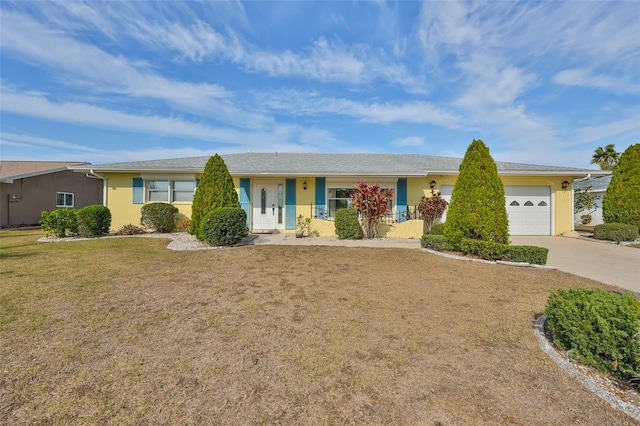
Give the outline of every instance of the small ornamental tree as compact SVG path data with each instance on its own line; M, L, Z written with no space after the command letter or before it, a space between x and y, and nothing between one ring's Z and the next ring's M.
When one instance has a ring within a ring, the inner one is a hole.
M606 223L617 223L630 224L640 227L640 142L627 148L621 156L617 165L614 169L611 180L603 200L603 218Z
M221 156L215 154L207 162L194 196L192 208L191 223L189 232L197 237L198 239L203 240L204 236L202 232L202 220L208 213L218 208L225 207L240 207L236 190L231 176Z
M598 203L598 199L592 191L592 186L587 186L589 187L574 190L574 215L584 211L587 212L581 216L581 223L587 225L591 220L591 214L599 207Z
M431 233L432 226L441 219L448 206L448 202L437 193L433 193L431 197L427 197L423 196L418 206L418 209L423 218L424 224L424 232L428 234Z
M362 219L363 230L365 238L374 238L377 236L378 226L381 219L388 213L393 193L392 189L382 189L379 183L368 185L361 181L355 184L356 192L350 195L352 205L351 207L358 212Z
M469 251L469 240L477 240L501 244L508 244L508 218L506 210L504 188L497 172L497 167L486 145L480 140L474 140L468 148L459 168L459 175L454 186L444 228L444 233L448 248L455 251Z

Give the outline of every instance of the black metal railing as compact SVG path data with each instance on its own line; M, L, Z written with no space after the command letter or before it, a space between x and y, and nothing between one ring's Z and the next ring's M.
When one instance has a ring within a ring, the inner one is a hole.
M422 220L423 218L418 209L418 205L411 206L407 205L402 207L398 206L391 212L384 216L381 222L389 224L396 223L401 223L409 220L413 220L417 219ZM326 208L315 206L312 202L310 205L310 217L320 219L327 219L327 212Z

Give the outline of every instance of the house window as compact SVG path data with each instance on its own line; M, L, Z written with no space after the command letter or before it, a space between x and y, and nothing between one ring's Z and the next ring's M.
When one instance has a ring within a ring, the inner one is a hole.
M192 180L188 181L153 180L152 180L147 181L148 197L148 202L163 202L167 203L180 202L192 202L195 190L195 181Z
M194 194L195 188L195 181L173 181L172 184L173 185L172 202L192 202Z
M57 192L56 195L56 207L64 207L73 208L74 206L74 193L62 192Z
M328 188L328 218L334 218L337 210L342 208L346 208L350 207L351 203L350 198L351 194L356 192L356 188Z
M148 182L148 202L169 202L169 181L163 180L153 180Z
M358 191L353 187L351 188L328 188L328 218L335 218L335 214L338 209L351 207L351 201L350 196ZM392 212L394 204L392 196L389 200L389 211L387 216L392 217ZM381 188L386 190L387 188Z

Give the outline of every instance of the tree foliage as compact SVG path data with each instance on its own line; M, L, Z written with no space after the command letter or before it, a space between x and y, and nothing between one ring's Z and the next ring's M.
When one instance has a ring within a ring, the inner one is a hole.
M197 237L198 239L203 240L202 225L203 218L210 212L218 208L227 207L240 207L237 193L231 176L221 156L216 154L208 160L195 193L192 207L191 224L189 232Z
M361 181L355 184L356 192L351 195L352 208L358 212L362 218L364 234L365 238L374 238L377 236L378 226L381 219L388 213L393 195L393 190L389 189L382 189L379 183L368 185Z
M615 149L614 144L610 144L605 146L605 148L599 147L595 150L591 160L591 164L598 164L601 170L613 170L617 164L619 160L620 154Z
M449 248L456 251L468 251L468 240L475 240L490 241L501 244L508 244L508 218L506 210L504 188L497 172L497 167L486 146L481 140L474 140L468 148L459 168L459 175L454 186L444 228L444 234Z
M437 193L433 193L431 197L427 197L423 196L418 206L418 209L423 218L424 223L425 233L429 234L433 225L441 219L447 208L448 202Z
M620 157L619 161L613 172L611 180L603 200L603 218L606 223L618 223L631 224L640 227L640 143L629 146Z

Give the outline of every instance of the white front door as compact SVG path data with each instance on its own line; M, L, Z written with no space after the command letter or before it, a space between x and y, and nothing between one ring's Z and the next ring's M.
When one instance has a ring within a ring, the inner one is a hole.
M284 191L283 182L275 181L264 180L264 181L254 181L252 196L253 195L252 207L253 229L258 230L267 230L284 229Z

